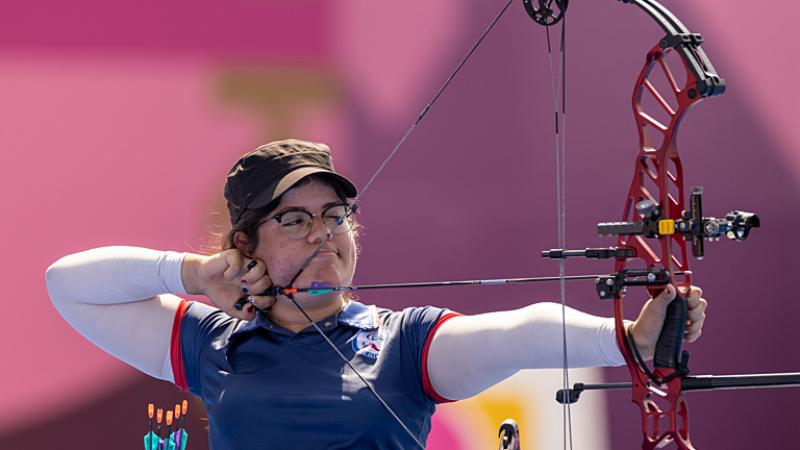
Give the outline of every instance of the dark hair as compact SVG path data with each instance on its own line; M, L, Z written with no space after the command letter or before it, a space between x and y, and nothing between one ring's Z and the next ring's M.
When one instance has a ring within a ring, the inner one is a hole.
M248 246L245 253L250 255L259 244L258 229L261 222L268 215L279 206L282 196L275 199L264 207L256 209L247 209L241 215L238 222L231 227L227 234L221 242L222 250L226 250L235 248L235 236L237 232L243 232L248 241ZM313 180L320 181L333 188L340 201L344 202L348 201L345 189L334 179L324 174L315 174L304 178L290 188L291 189L309 184ZM358 236L359 224L355 223L353 229L356 239Z

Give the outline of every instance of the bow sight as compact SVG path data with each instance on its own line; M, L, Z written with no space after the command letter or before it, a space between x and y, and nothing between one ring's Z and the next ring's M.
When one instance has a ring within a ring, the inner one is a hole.
M682 217L676 220L663 218L657 202L649 198L638 201L635 207L639 220L620 222L606 222L597 224L597 233L602 236L641 236L647 238L658 238L662 236L677 235L692 243L692 253L695 258L702 259L705 251L704 241L719 241L723 235L731 240L742 241L748 237L752 228L760 227L760 219L755 213L735 210L730 212L723 218L703 217L702 210L702 187L697 187L692 190L690 197L690 209L683 212ZM603 299L612 299L618 295L624 295L626 286L664 286L670 282L671 275L668 270L657 266L645 269L625 269L607 276L601 276L596 279L597 294ZM623 261L638 257L637 247L607 247L605 248L588 248L581 250L551 249L541 252L541 256L552 259L565 259L571 257L580 257L598 259L615 259ZM683 275L678 270L672 275Z
M724 218L702 217L702 187L694 187L690 196L690 209L683 212L682 217L676 220L663 217L657 202L652 199L643 199L636 203L635 209L639 220L619 222L606 222L597 224L597 233L602 236L641 236L647 238L657 238L670 235L681 235L685 241L692 241L692 253L695 258L702 259L704 255L704 241L719 241L723 235L731 240L742 241L748 237L752 228L760 227L760 219L755 213L736 210L729 212ZM629 259L637 256L636 247L609 247L607 248L589 248L582 250L551 249L540 253L544 257L554 259L564 259L570 257L581 257L601 259ZM652 277L654 284L667 284L658 282ZM650 274L659 275L653 269Z
M704 241L719 241L723 235L732 240L743 241L748 237L751 229L760 226L760 221L757 215L753 213L735 210L728 213L725 218L703 217L702 210L702 187L694 187L690 195L690 209L684 212L681 218L676 220L663 218L657 203L651 199L640 200L635 207L640 220L632 222L621 222L601 223L597 225L598 234L604 236L641 235L648 238L657 238L662 235L680 234L687 240L691 240L693 256L701 260L704 255Z

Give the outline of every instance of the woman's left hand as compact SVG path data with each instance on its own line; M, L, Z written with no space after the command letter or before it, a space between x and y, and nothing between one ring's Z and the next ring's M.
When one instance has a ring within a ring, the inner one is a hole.
M638 317L631 328L635 343L642 356L646 359L651 359L654 354L657 341L665 320L667 307L676 296L676 288L670 284L657 296L647 301L643 307ZM685 335L685 341L690 343L695 341L701 336L707 302L702 296L702 290L698 287L692 286L687 291L682 289L680 294L686 297L688 306L688 317Z

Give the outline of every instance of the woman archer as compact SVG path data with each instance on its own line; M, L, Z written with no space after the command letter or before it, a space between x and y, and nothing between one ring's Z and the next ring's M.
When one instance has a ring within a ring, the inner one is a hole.
M116 246L93 249L63 257L47 269L47 287L53 303L66 321L98 347L147 374L176 384L202 398L208 412L211 448L215 450L280 448L288 443L297 448L403 448L424 447L436 403L470 398L522 369L562 367L562 306L554 303L538 303L516 310L466 316L439 307L425 306L393 311L357 301L344 292L332 291L319 295L276 293L274 288L306 288L317 282L329 286L349 286L353 281L358 255L358 225L354 216L357 187L334 169L327 145L292 139L266 144L242 156L228 173L225 190L231 225L220 253L205 255ZM569 367L617 366L625 363L615 341L613 319L596 317L568 308L566 314ZM637 319L628 326L643 357L652 358L667 306L677 293L671 284L662 293L646 302ZM685 340L691 343L700 336L707 304L698 287L685 292L690 309ZM182 294L206 296L211 304L183 301Z

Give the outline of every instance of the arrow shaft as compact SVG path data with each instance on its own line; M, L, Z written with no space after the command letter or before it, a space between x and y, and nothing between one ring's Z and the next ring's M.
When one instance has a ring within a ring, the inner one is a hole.
M345 286L312 285L312 287L306 288L279 288L276 293L287 295L298 293L310 293L313 295L319 295L331 292L344 292L364 290L385 289L420 288L431 287L473 286L478 285L501 285L540 282L587 280L609 275L576 275L561 277L557 276L492 279L459 280L424 282L395 283L381 284L372 284Z

